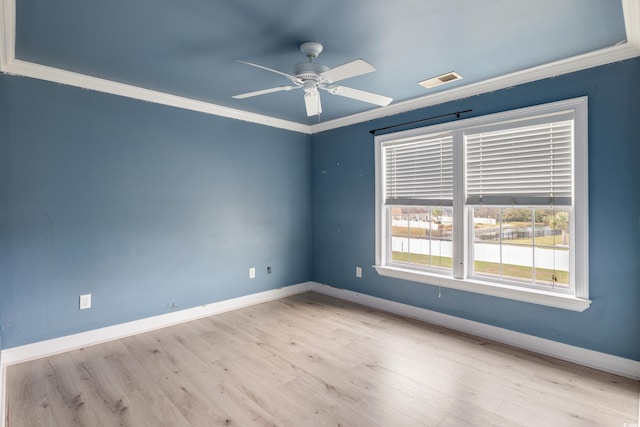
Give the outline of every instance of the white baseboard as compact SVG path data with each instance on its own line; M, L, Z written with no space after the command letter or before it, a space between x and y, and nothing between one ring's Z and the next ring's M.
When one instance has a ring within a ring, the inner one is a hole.
M298 284L222 301L164 314L143 319L43 341L7 349L0 351L0 427L5 427L6 417L6 370L8 366L105 342L170 326L225 312L279 299L313 290L314 282L306 282Z
M312 281L222 301L177 311L129 322L75 334L2 350L2 363L6 366L89 346L166 327L221 313L242 308L261 303L275 300L312 290L314 285Z
M640 362L555 341L526 334L429 310L368 295L320 284L314 282L312 290L316 292L384 311L400 315L476 336L578 364L640 381Z
M6 427L6 370L8 366L23 362L162 328L221 313L310 291L316 292L384 311L404 316L535 352L633 379L640 380L640 362L574 346L444 314L438 312L313 282L307 282L169 313L148 318L8 349L0 351L0 427Z

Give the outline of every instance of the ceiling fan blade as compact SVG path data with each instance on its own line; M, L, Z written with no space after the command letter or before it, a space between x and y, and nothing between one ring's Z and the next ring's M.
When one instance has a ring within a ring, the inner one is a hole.
M312 116L318 115L322 113L322 110L319 92L315 91L316 92L311 92L305 93L304 98L306 108L307 116L311 117Z
M280 71L256 64L244 61L239 60L238 62L239 62L252 66L266 70L283 76L287 78L296 83L303 83L297 77Z
M358 59L338 66L321 73L322 76L331 82L335 82L341 80L357 76L376 71L374 67L362 59Z
M368 92L360 90L342 86L332 86L326 89L332 94L354 99L373 104L381 106L387 106L392 102L392 98Z
M235 99L243 99L255 96L271 93L281 91L286 91L298 88L298 86L281 86L279 87L271 88L242 94L231 96Z

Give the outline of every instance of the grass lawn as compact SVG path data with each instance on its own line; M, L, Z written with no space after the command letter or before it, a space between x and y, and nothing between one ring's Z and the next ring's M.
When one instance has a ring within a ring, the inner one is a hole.
M394 251L392 254L392 260L396 262L402 262L429 267L451 269L452 261L451 257L444 257L415 254ZM525 280L530 282L532 277L532 268L518 265L503 264L502 269L502 277L520 280ZM482 261L474 261L474 271L479 274L489 275L496 277L500 277L500 264ZM536 282L550 284L554 271L549 269L536 268ZM567 271L556 270L557 284L563 286L567 286L569 282L569 275Z
M394 251L392 255L393 261L399 262L403 262L425 266L433 267L437 267L451 269L452 265L452 258L448 257L432 256L420 254L415 254L403 252L398 252Z
M523 279L528 281L531 280L532 274L532 268L530 267L507 264L502 264L502 277L506 278ZM483 261L474 261L474 270L476 273L490 275L500 277L500 264ZM551 284L554 271L550 269L536 268L536 282ZM555 273L558 285L568 285L568 280L569 276L567 271L556 270Z
M394 226L392 228L392 236L397 237L412 237L417 238L429 236L429 229L413 228ZM562 240L561 235L555 236L542 236L534 238L536 246L544 246L553 247L557 250L568 250L568 246L561 246ZM509 244L531 246L533 245L533 238L520 238L518 239L502 239L503 244ZM431 230L431 237L437 237L441 235L443 231ZM494 240L479 240L478 243L498 243ZM569 241L569 237L567 234L567 241Z
M424 237L428 236L429 230L420 228L411 228L395 226L392 226L392 236L403 237Z
M445 231L451 232L451 225L444 225L446 226L441 226L439 230L432 230L420 228L411 228L396 226L392 226L392 236L399 237L420 237L437 236L441 235Z

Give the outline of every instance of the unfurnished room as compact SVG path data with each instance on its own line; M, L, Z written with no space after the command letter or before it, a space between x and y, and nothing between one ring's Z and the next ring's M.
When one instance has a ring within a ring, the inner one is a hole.
M0 0L0 427L66 426L638 426L640 415L640 0L401 0L300 1L141 0L112 2Z

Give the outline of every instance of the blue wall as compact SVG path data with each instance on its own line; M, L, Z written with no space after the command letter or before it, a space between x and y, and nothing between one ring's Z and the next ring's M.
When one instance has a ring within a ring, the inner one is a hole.
M0 75L0 346L5 348L154 315L311 280L636 360L640 360L640 156L640 58L356 125L310 136L34 80ZM443 288L440 300L437 287L382 277L375 274L374 147L370 129L471 108L469 117L585 95L589 96L590 278L592 306L583 314ZM93 309L78 311L78 295L92 292ZM248 267L257 267L257 279L248 280ZM355 279L355 266L363 266L363 279ZM266 275L266 265L272 265L274 274Z
M132 320L311 280L310 136L30 79L0 75L0 334L4 348ZM93 309L80 311L77 307L79 294L92 293ZM257 268L257 277L251 281L248 277L249 266ZM271 266L274 272L267 276L265 267Z
M640 58L485 94L371 122L312 135L313 277L315 281L574 345L640 361ZM590 296L594 304L584 312L580 313L443 288L439 299L437 287L379 276L371 266L375 263L375 222L374 141L368 130L463 110L474 109L465 118L586 95L589 97ZM363 279L355 278L355 266L363 266Z

